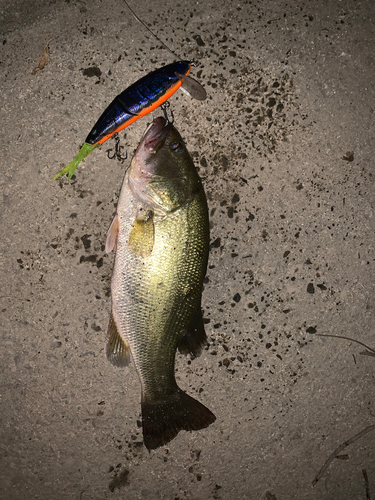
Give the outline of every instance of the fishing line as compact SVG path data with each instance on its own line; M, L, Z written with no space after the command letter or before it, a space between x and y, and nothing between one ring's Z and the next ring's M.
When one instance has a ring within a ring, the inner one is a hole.
M181 58L177 55L159 38L138 16L135 12L130 6L127 0L123 0L126 5L134 17L144 28L148 30L151 35L157 39L176 59L181 60Z

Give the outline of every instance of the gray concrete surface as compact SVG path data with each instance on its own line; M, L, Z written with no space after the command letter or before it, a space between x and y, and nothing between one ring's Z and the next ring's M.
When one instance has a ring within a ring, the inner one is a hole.
M204 181L211 214L211 252L203 299L209 345L198 360L177 357L177 382L214 412L218 420L203 432L181 433L169 445L149 453L143 446L140 426L140 386L134 366L118 371L106 361L103 350L110 308L110 284L113 256L104 254L105 235L113 214L126 165L106 158L107 143L84 161L71 185L50 178L73 158L99 115L112 98L135 80L173 58L135 22L122 1L2 1L0 9L2 36L1 63L1 388L0 497L7 500L42 499L291 500L366 500L366 491L362 468L367 470L371 498L375 498L375 430L343 449L314 487L311 482L332 452L341 444L374 423L374 357L363 355L364 347L348 340L318 337L312 333L344 335L374 347L374 80L375 8L373 0L259 1L131 2L143 20L183 58L196 58L200 64L192 73L206 88L210 97L202 104L178 92L171 100L177 123ZM127 128L125 144L132 155L151 116ZM47 41L51 38L49 65L35 75L31 74Z

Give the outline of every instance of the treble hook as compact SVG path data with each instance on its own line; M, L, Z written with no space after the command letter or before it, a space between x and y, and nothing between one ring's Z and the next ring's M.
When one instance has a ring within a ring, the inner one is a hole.
M174 115L172 109L170 111L171 117L171 121L168 117L168 114L167 109L170 108L170 104L169 101L165 101L160 107L164 114L164 117L166 121L166 124L164 125L173 124L174 122Z
M124 158L121 155L121 148L124 146L120 146L120 139L117 133L114 136L114 138L116 142L113 155L111 157L109 153L113 150L111 149L107 150L107 156L110 160L111 159L117 158L120 161L124 162L126 158L127 160L127 151Z

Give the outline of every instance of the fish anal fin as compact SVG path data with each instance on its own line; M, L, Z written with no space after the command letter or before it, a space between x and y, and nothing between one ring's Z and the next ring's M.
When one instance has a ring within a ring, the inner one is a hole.
M199 356L201 352L203 347L207 340L207 338L204 327L201 309L200 308L194 316L189 328L180 332L180 339L178 344L178 348L181 353L186 355L191 354L195 357Z
M128 365L130 361L130 347L120 335L113 317L113 314L111 314L108 330L106 341L105 349L105 353L107 358L114 366L119 367L123 367Z
M147 257L151 255L153 249L154 243L155 230L154 227L153 214L152 210L147 210L144 215L140 216L135 219L134 223L129 235L128 245L132 250L135 255L141 257Z
M113 220L107 233L107 236L105 248L105 252L108 253L112 251L116 251L116 247L119 228L119 218L117 214L116 214Z
M142 419L144 443L147 449L155 449L166 444L175 438L180 430L190 431L196 431L207 427L216 420L215 415L201 403L178 388L176 390L168 399L161 402L156 402L146 401L142 394Z

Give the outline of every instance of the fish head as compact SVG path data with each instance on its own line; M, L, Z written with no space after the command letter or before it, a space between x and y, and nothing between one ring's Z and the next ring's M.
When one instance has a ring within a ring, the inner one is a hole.
M146 130L133 158L129 171L129 179L130 187L135 197L155 210L163 213L175 211L193 198L200 186L200 180L193 162L179 133L176 128L162 117L157 117Z

